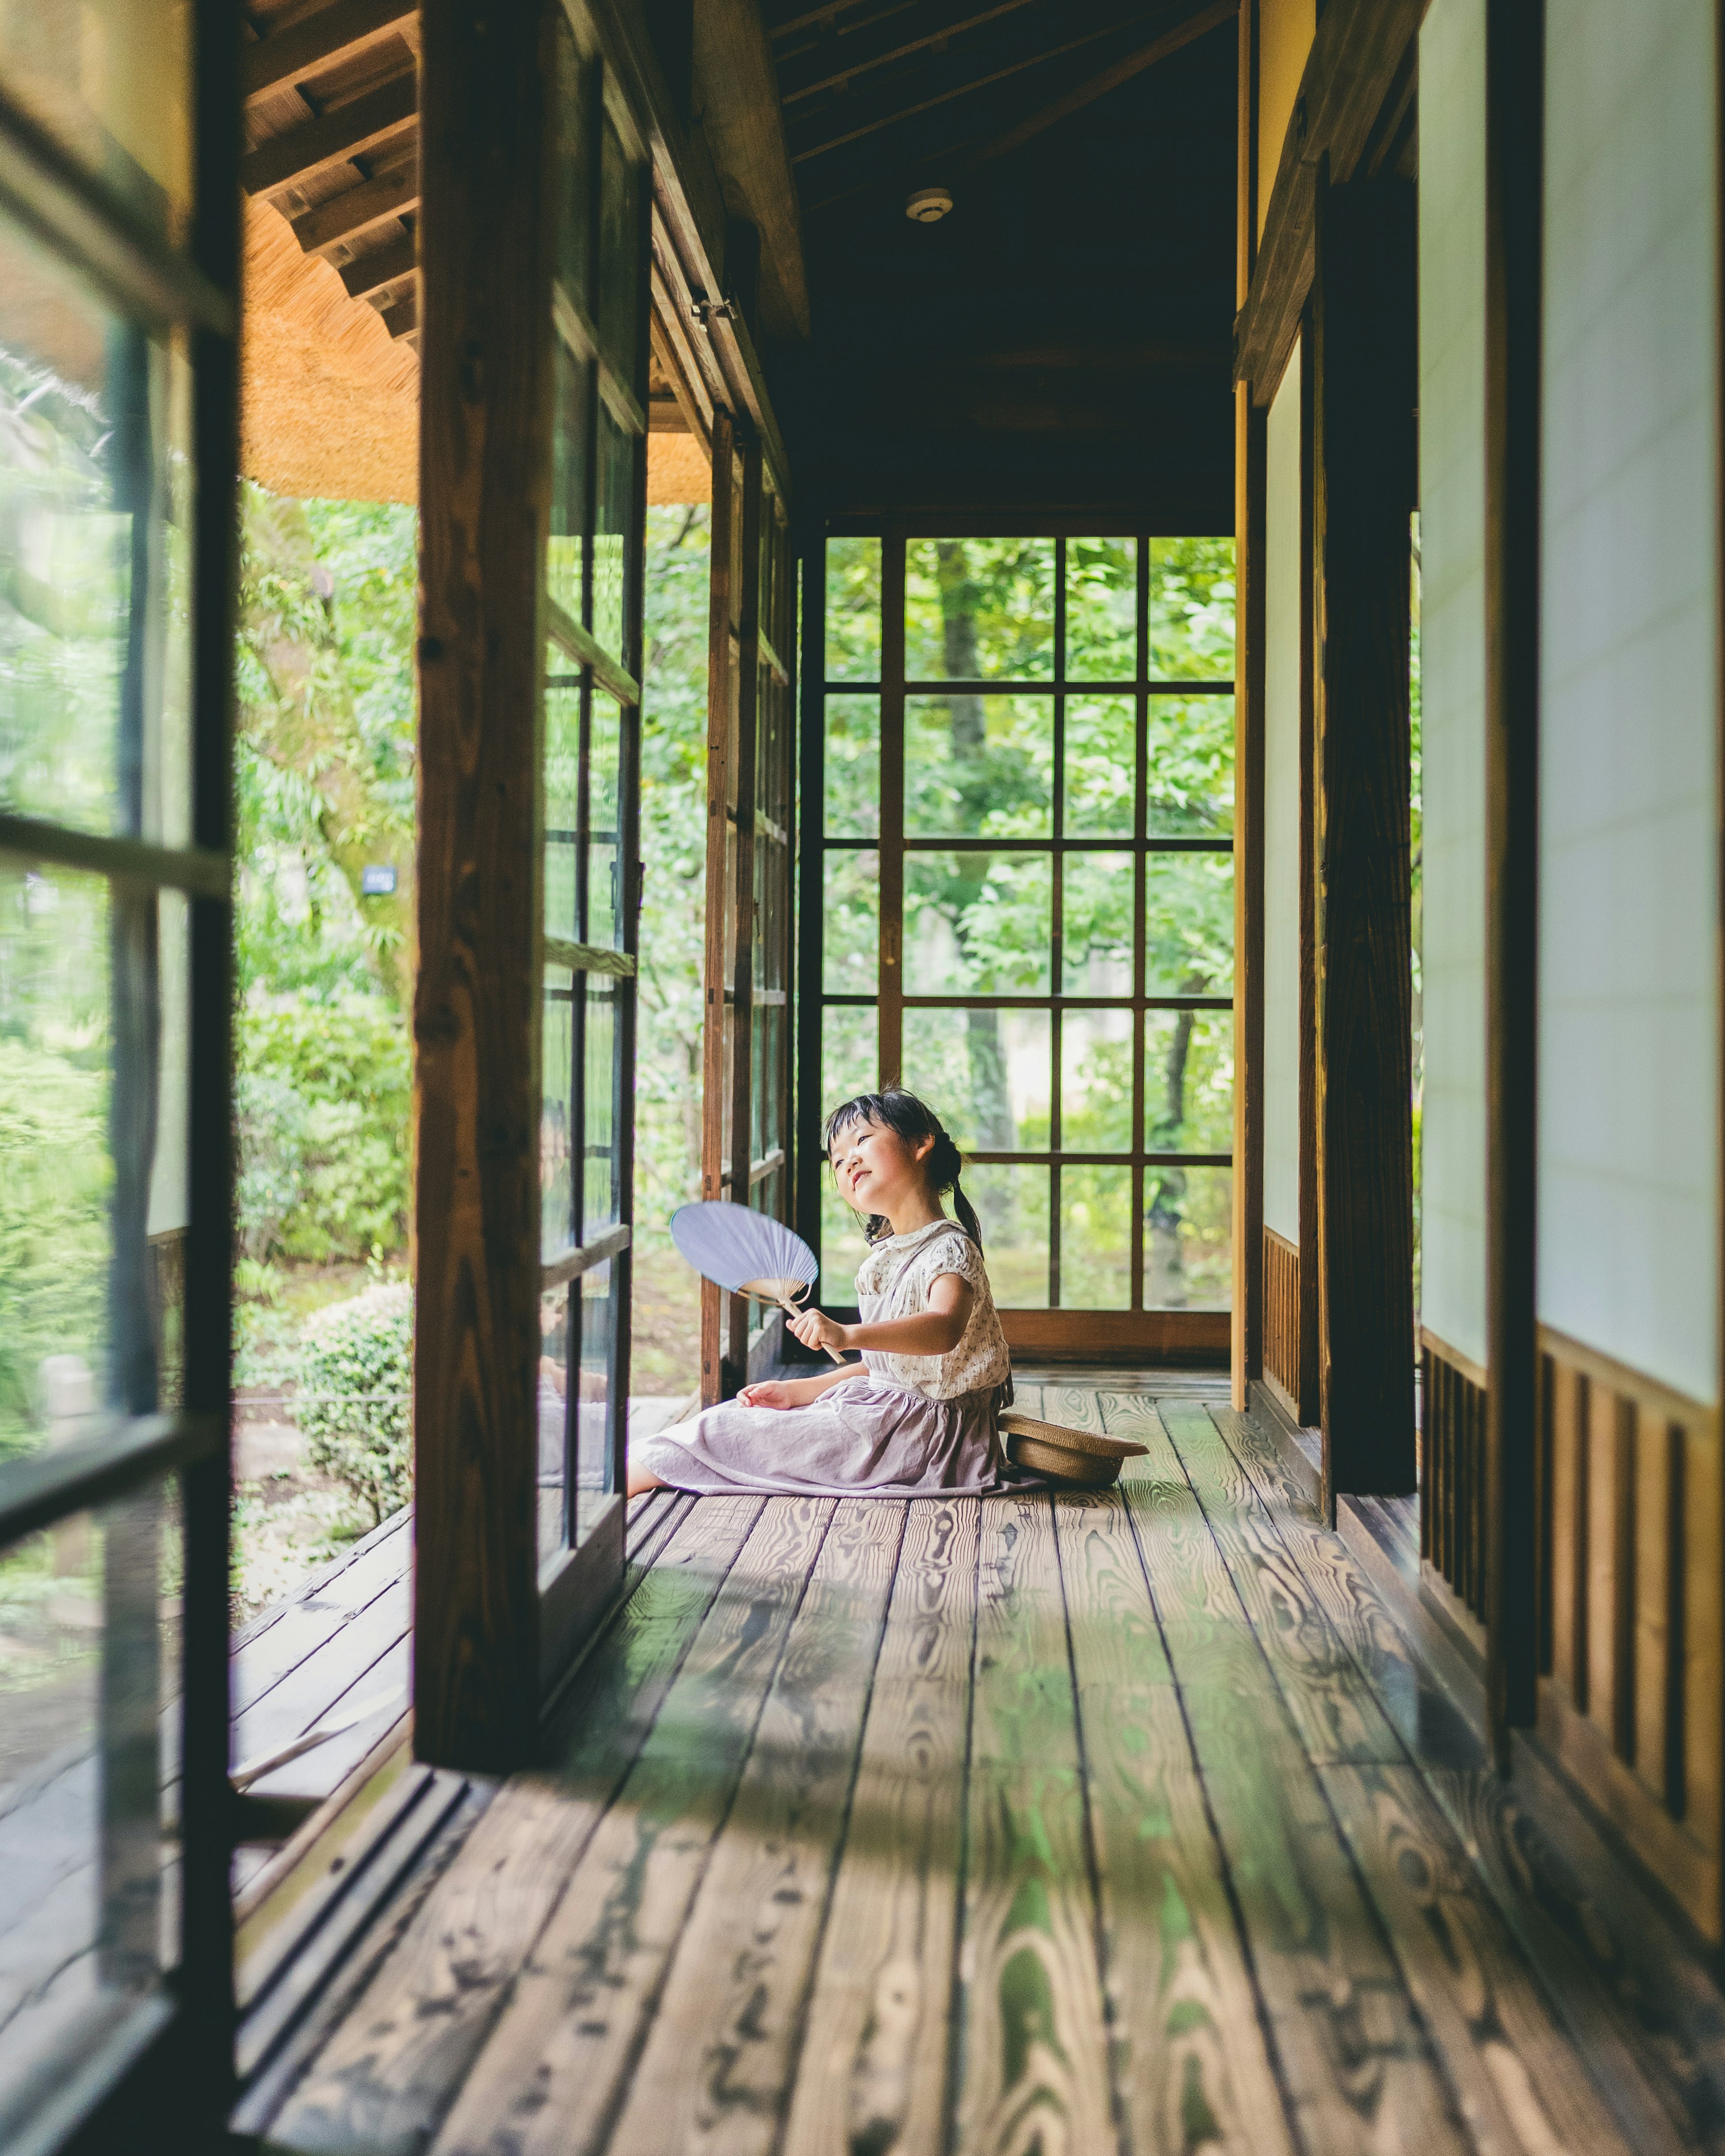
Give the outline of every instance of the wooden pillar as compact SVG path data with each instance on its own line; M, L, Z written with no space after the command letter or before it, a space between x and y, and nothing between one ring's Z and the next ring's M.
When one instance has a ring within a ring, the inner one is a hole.
M728 409L716 408L711 436L712 501L711 526L703 1057L701 1195L711 1201L732 1194L725 1183L726 1044L726 1011L732 949L726 927L732 858L729 793L736 674L733 629L735 449L734 423ZM704 1279L701 1285L701 1400L705 1406L724 1398L723 1362L726 1342L725 1297L717 1286Z
M743 448L740 558L734 569L737 595L735 709L737 793L735 819L732 1064L729 1152L732 1170L730 1197L741 1206L751 1204L755 1119L754 1089L756 900L756 813L760 785L760 624L762 493L759 438L749 434ZM751 1305L741 1296L730 1298L722 1395L732 1397L746 1383ZM770 1086L773 1074L762 1070L762 1082Z
M1267 413L1254 405L1249 382L1235 389L1236 584L1235 722L1235 951L1231 1395L1235 1409L1245 1411L1249 1383L1263 1376L1264 1289L1263 1178L1266 449ZM1257 8L1255 0L1244 0L1239 13L1237 305L1244 306L1250 290L1257 239Z
M799 889L794 1009L796 1024L795 1147L793 1224L811 1249L819 1253L824 1162L820 1143L823 1105L821 1074L823 912L824 893L824 833L825 626L825 537L823 526L813 522L801 536L802 580L801 648L799 668L800 754L793 772L793 798L802 850L796 858Z
M1297 1302L1298 1348L1296 1411L1301 1427L1312 1428L1322 1421L1320 1290L1321 1276L1318 1193L1317 899L1315 720L1317 697L1317 595L1319 582L1316 557L1315 465L1317 378L1315 311L1309 299L1302 315L1300 428L1300 612L1298 783L1299 857L1298 983L1298 1243Z
M1317 184L1312 360L1314 399L1316 1000L1317 1258L1325 1502L1332 1515L1338 1493L1398 1493L1416 1486L1413 1402L1409 690L1410 516L1415 496L1415 233L1412 187L1393 179L1330 187L1326 167Z
M539 1177L542 860L537 780L543 644L540 601L552 465L548 241L551 206L542 182L545 91L555 75L544 11L481 0L429 0L424 10L421 112L423 295L418 955L416 998L415 1740L421 1758L477 1771L519 1764L537 1732L539 1671L536 1491L540 1280Z
M1487 1344L1485 1548L1488 1712L1498 1764L1507 1769L1509 1727L1535 1720L1538 1645L1536 1496L1539 1375L1535 1291L1537 955L1543 22L1543 0L1487 0L1486 78L1486 554Z

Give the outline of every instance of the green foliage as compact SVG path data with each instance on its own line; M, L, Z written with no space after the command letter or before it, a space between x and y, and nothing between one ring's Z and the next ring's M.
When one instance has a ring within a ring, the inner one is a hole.
M0 1458L31 1445L42 1406L36 1395L41 1363L49 1355L74 1353L93 1368L100 1368L105 1337L110 1175L105 1127L107 1079L105 1069L90 1069L69 1058L0 1040Z
M311 1465L340 1483L375 1526L410 1499L413 1489L410 1426L413 1297L409 1284L376 1286L349 1301L327 1306L306 1320L295 1371L300 1386L294 1409Z
M375 1249L393 1250L404 1242L408 1199L408 1122L412 1086L408 1039L402 1016L381 996L348 993L322 1002L253 992L239 1013L236 1111L240 1154L238 1204L241 1247L247 1257L362 1258Z

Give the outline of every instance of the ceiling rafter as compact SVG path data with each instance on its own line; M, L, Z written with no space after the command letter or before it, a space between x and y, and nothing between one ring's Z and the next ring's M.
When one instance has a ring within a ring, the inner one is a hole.
M286 86L296 85L318 71L345 64L394 35L410 35L417 23L417 8L398 0L333 0L335 3L243 50L241 64L242 94L248 107Z
M1136 11L1084 33L949 88L918 102L882 113L841 134L793 151L791 162L799 166L900 122L1049 62L1128 28L1142 13Z
M842 45L834 49L824 45L815 49L814 57L825 71L814 80L784 86L787 62L779 62L782 100L786 109L823 91L849 86L875 70L936 48L1004 16L1040 3L1042 0L997 0L997 3L978 12L959 13L953 20L873 52L845 53ZM839 33L845 38L874 26L858 25L858 32Z
M270 196L319 172L378 148L418 129L417 80L413 70L407 70L345 105L262 142L242 160L241 180L248 193Z
M419 182L416 160L401 171L380 175L313 207L290 221L302 249L308 254L323 254L337 246L355 242L376 228L419 207Z

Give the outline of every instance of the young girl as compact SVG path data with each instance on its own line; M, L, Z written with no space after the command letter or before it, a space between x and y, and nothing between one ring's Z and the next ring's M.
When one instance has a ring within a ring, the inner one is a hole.
M1011 1398L1009 1356L989 1291L977 1216L959 1188L960 1153L936 1116L911 1093L894 1091L857 1096L833 1112L824 1134L839 1192L865 1218L870 1250L855 1277L861 1323L845 1327L811 1308L788 1323L805 1347L861 1350L863 1358L800 1380L757 1383L688 1424L671 1427L630 1448L629 1494L662 1486L705 1493L734 1491L843 1496L990 1491L1006 1479L995 1419ZM958 1221L947 1218L939 1201L950 1190Z

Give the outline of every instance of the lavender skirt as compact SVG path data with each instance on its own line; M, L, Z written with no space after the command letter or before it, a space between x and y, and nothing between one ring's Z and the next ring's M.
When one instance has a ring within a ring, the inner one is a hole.
M848 1379L809 1405L782 1410L727 1403L706 1409L691 1423L674 1425L630 1446L631 1459L673 1488L706 1495L734 1491L831 1496L983 1494L1019 1480L1005 1460L997 1430L997 1415L1009 1397L1008 1387L983 1390L940 1401L880 1379Z

